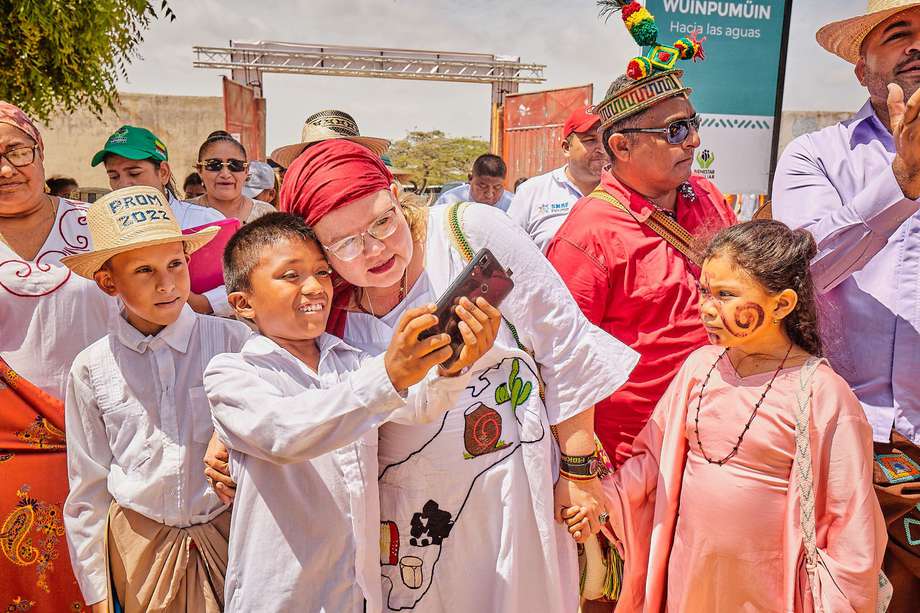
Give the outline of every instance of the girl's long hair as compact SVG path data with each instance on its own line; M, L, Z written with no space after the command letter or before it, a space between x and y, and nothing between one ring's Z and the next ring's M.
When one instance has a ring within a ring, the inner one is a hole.
M724 254L731 258L735 265L749 274L769 292L775 294L787 289L793 289L798 295L798 302L795 309L781 321L785 331L793 342L814 356L822 356L824 350L819 328L815 289L810 270L810 263L817 253L817 246L812 235L804 229L793 230L781 222L773 220L755 220L733 226L719 232L709 244L704 255L704 261L714 256Z

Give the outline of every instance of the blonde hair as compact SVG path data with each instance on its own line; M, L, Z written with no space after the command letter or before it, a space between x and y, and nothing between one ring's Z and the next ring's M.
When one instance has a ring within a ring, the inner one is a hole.
M423 242L427 235L428 208L424 200L415 194L405 191L396 183L398 192L397 199L409 226L411 235L414 242Z

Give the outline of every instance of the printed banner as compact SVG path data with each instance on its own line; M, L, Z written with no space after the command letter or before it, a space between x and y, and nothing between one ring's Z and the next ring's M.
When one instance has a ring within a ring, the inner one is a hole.
M762 194L769 191L770 161L774 123L785 11L786 0L647 0L646 5L655 17L659 28L659 42L666 44L690 34L704 41L705 61L691 65L685 61L677 65L685 70L684 83L693 88L692 101L703 120L701 130L702 145L697 152L694 171L714 181L724 193Z

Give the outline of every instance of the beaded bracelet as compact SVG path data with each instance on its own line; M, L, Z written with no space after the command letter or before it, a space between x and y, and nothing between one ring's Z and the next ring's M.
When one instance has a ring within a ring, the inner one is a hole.
M570 473L560 470L560 477L565 479L569 481L582 482L590 481L595 479L598 475L594 475L584 476Z
M560 474L570 480L580 480L587 481L595 478L602 480L611 475L613 471L612 465L599 439L595 435L595 449L593 453L588 455L568 455L560 451Z
M583 456L575 456L561 455L560 462L560 467L561 471L576 476L594 478L598 471L596 459L597 457L596 451L594 454Z

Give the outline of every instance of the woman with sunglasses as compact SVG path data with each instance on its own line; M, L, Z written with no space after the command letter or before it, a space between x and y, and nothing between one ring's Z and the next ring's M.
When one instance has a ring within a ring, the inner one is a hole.
M62 508L68 489L63 400L70 366L78 353L108 332L107 321L116 314L116 302L101 292L92 281L73 275L59 262L62 256L88 251L92 245L86 228L85 203L45 194L44 148L38 128L20 109L6 102L0 102L0 532L3 544L0 554L0 595L3 603L16 610L79 611L86 607L71 569L62 523Z
M264 215L275 211L271 204L246 197L242 192L245 186L248 173L247 153L242 144L225 131L220 130L211 133L201 146L196 167L206 187L206 193L191 202L212 207L222 213L225 217L238 219L244 225Z
M501 266L511 269L515 285L500 307L506 320L491 351L473 367L472 382L445 418L426 425L383 424L379 431L379 509L369 509L362 521L381 524L380 567L376 558L376 542L364 544L369 550L356 561L355 577L342 577L342 582L359 582L365 590L368 612L407 610L434 612L473 611L531 611L573 613L579 609L576 545L553 515L571 503L590 508L595 532L606 519L594 460L593 405L623 383L637 358L632 351L588 322L534 243L500 210L481 204L420 208L405 200L385 163L366 147L344 140L328 140L308 147L289 167L280 195L280 209L302 216L313 227L339 280L328 330L376 356L383 353L402 314L408 309L435 302L467 265L466 251L488 248ZM591 470L570 480L559 478L558 450ZM460 307L475 313L477 306L462 300Z

